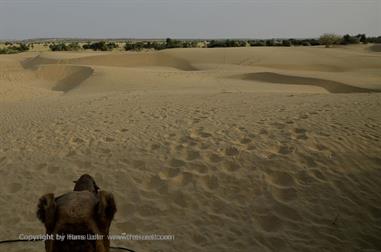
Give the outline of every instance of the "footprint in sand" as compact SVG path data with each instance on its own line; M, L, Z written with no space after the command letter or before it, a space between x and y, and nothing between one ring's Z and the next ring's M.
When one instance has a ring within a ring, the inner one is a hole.
M186 154L186 159L189 161L195 160L200 158L200 153L198 151L192 150L188 150Z
M250 144L247 146L247 150L251 151L249 150L255 150L256 148L256 146L252 144Z
M160 148L160 145L158 144L152 144L151 146L151 150L156 150Z
M300 114L299 119L307 119L310 117L307 115L301 115Z
M147 186L150 190L157 191L161 193L163 193L167 192L168 188L168 186L166 178L162 178L160 175L156 175L151 177L148 183L148 186Z
M310 173L312 177L313 176L316 180L320 180L322 182L326 182L327 180L326 176L318 169L312 169L310 170L309 171L309 175Z
M259 133L261 135L268 135L268 131L264 129L261 129Z
M202 119L196 118L193 119L193 124L199 123L201 120Z
M253 141L249 138L244 138L240 140L241 145L242 144L246 144L245 145L250 143Z
M173 167L182 167L186 165L187 164L183 161L178 159L173 159L170 161L170 165Z
M146 165L144 161L142 160L134 160L132 163L133 166L138 169L142 169L145 168Z
M285 125L281 123L275 122L277 123L271 123L271 125L275 127L277 129L281 129L285 128Z
M288 124L294 124L294 121L290 120L286 120L285 123Z
M296 178L299 185L300 184L305 186L309 186L316 182L316 181L315 177L310 175L306 170L302 170L296 174Z
M57 173L60 169L60 167L56 166L49 166L48 168L48 172L51 173Z
M214 153L213 153L211 154L210 154L208 158L209 158L210 161L214 163L218 163L218 162L222 161L222 157L221 157L218 155Z
M302 220L302 217L296 207L293 207L290 205L285 204L281 202L277 202L273 208L277 215L283 219L289 220L293 221L298 222Z
M42 163L38 165L37 166L37 170L41 170L47 167L49 165L46 163Z
M105 140L107 142L114 142L115 140L115 139L110 137L106 137Z
M21 190L22 188L22 184L18 183L10 183L7 188L9 193L15 193Z
M267 232L276 232L282 228L282 222L280 218L271 213L269 213L265 215L256 216L255 219L256 221L262 229L263 230Z
M137 229L136 225L132 222L128 221L127 222L115 223L115 226L120 230L123 232L128 233L135 233ZM129 212L127 212L127 214L132 214Z
M188 185L189 184L195 184L195 177L192 173L188 172L180 172L175 176L171 178L169 178L168 182L171 186L172 188L177 187L183 187Z
M73 137L75 138L70 139L70 143L79 144L81 144L85 142L84 140L78 137Z
M304 160L307 166L310 167L316 167L317 165L316 161L315 163L315 158L312 157L307 155L300 154L300 155Z
M104 154L110 154L111 152L111 150L109 149L103 148L99 150Z
M226 161L223 163L223 167L226 171L230 172L234 172L238 171L241 167L240 166L237 162L231 161Z
M196 171L197 173L202 174L207 174L209 170L209 169L205 164L201 163L193 163L190 168Z
M210 144L206 143L201 143L200 145L200 149L205 150L210 148Z
M208 138L212 136L210 133L204 132L200 132L199 135L203 138Z
M49 192L54 192L56 189L57 188L55 184L48 183L44 185L44 191Z
M173 203L174 203L178 206L184 208L188 206L188 199L187 199L188 197L183 193L179 191L178 191L174 193L173 194L171 197L173 201Z
M279 154L286 155L291 154L294 150L294 148L292 147L287 146L283 145L281 147L280 145L277 151Z
M160 170L159 177L163 179L167 179L175 177L180 173L180 169L177 167L178 168L167 167L169 168L164 168L161 172Z
M140 216L145 217L157 216L161 212L159 208L154 205L154 203L149 203L151 204L144 204L139 208L137 212Z
M225 154L228 156L237 156L239 154L239 150L237 148L233 147L229 147L225 149Z
M305 140L309 139L308 138L306 134L307 132L307 130L302 128L294 128L293 131L295 135L296 133L296 139Z
M280 201L284 202L288 202L296 200L298 198L297 191L296 189L291 187L289 188L283 188L273 187L272 190L273 196Z
M295 128L294 131L296 134L305 134L307 131L305 129L301 128Z
M269 183L277 186L286 187L293 187L295 184L293 177L286 173L281 171L275 171L268 175L268 181L271 182Z
M212 176L206 175L201 178L202 183L205 189L211 190L215 190L216 189L219 187L219 182L217 177L216 176Z

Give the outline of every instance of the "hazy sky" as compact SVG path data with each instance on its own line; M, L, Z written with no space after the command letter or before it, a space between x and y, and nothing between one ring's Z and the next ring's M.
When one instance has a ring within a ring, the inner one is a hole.
M17 39L51 37L113 38L261 38L308 37L318 37L321 33L332 32L341 34L350 33L365 33L369 35L381 35L381 0L0 0L0 39Z

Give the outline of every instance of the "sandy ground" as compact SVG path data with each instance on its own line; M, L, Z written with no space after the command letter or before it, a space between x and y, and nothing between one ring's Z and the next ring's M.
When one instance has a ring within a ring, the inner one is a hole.
M43 233L44 229L35 216L37 200L43 194L53 192L58 195L72 189L74 179L85 172L93 175L101 188L113 192L117 200L118 211L110 233L153 234L174 234L175 241L121 241L112 243L143 251L381 251L381 92L381 54L376 46L357 46L338 48L245 48L223 49L180 49L143 53L50 53L28 53L0 56L0 239L16 239L20 233ZM0 251L43 251L42 243L1 245Z

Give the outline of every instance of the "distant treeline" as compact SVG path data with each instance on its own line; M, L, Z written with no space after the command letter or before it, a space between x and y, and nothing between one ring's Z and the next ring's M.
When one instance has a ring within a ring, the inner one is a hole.
M339 36L334 34L325 34L317 39L276 39L254 40L233 39L199 40L179 40L168 38L166 40L148 41L128 41L124 43L120 43L103 41L82 43L76 42L65 43L65 42L44 43L44 45L49 47L52 51L76 51L83 50L106 51L110 51L116 48L120 48L129 51L140 51L145 49L156 50L160 50L174 48L196 48L200 47L213 48L236 47L271 47L276 46L280 47L303 46L317 46L324 45L327 47L334 45L342 45L376 43L381 43L381 36L377 37L368 37L364 34ZM0 54L11 53L16 53L26 51L31 47L33 47L33 44L15 44L7 42L2 50L0 48Z
M23 43L17 44L11 44L13 43L6 42L5 45L7 47L1 48L0 49L0 54L13 54L27 51L31 48L29 47L33 47L33 44L29 44L29 45Z
M85 44L81 47L78 42L74 42L67 44L62 42L58 44L54 43L48 46L53 51L77 51L83 49L91 49L95 51L110 51L114 49L114 48L118 48L117 44L113 42L109 42L102 41L98 42L92 42L94 43L89 42Z

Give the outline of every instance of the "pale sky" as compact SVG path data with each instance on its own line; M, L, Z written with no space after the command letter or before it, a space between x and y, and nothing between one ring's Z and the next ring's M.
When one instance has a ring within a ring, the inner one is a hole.
M368 35L381 36L381 0L0 0L0 39L16 39L61 37L76 38L232 38L296 38L317 37L323 33L353 34L364 33Z

